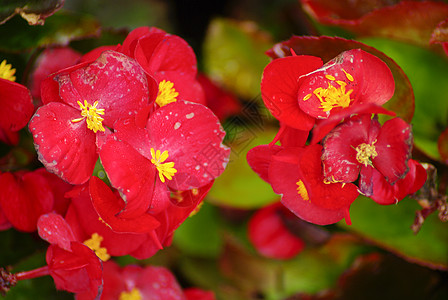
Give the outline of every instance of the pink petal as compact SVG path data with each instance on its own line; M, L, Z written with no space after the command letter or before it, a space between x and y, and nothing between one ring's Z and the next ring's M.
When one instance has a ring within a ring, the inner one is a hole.
M72 122L73 119L79 118L79 112L75 109L67 105L57 102L53 102L39 108L29 123L29 129L33 136L35 146L39 156L39 159L50 172L54 173L63 179L73 184L80 184L86 182L90 177L92 173L98 157L95 144L95 134L82 122Z

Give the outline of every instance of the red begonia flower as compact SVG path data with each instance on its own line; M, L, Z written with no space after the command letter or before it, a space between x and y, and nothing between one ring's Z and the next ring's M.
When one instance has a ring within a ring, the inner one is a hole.
M412 138L411 126L398 117L387 121L381 126L376 117L372 119L370 115L354 116L336 127L327 135L323 141L324 150L322 156L325 178L331 182L353 182L358 179L358 176L361 171L361 176L359 184L360 191L369 197L372 193L372 182L369 175L372 171L367 167L372 167L379 171L386 180L391 184L404 177L408 170L407 162L411 156Z
M424 184L426 182L427 176L426 170L415 160L411 159L408 161L409 171L404 178L400 179L394 184L390 184L379 171L373 170L372 175L373 189L371 197L376 202L383 205L396 204L407 196L414 193L420 189Z
M58 73L43 82L43 86L42 101L46 104L39 108L31 120L29 125L40 160L49 171L54 173L70 183L77 184L86 182L90 177L98 157L97 148L105 138L107 127L112 128L115 122L120 118L135 114L142 108L148 105L149 99L146 76L140 66L132 59L120 53L112 51L106 51L94 62L90 64L81 64ZM54 81L60 86L56 93Z
M225 134L216 116L207 108L200 104L178 101L164 106L155 111L149 118L145 129L137 127L131 118L115 124L115 134L109 136L106 142L100 151L101 159L106 172L113 186L119 190L126 199L126 209L121 213L122 217L134 217L145 212L149 209L152 213L157 213L165 209L169 202L169 189L185 191L204 186L211 182L223 172L228 161L230 149L221 143Z
M31 77L30 87L31 93L34 99L41 99L41 84L44 79L51 74L63 69L74 65L78 62L82 55L78 52L68 47L59 47L57 48L47 48L41 53L36 61L35 65L34 70Z
M313 145L302 148L286 148L273 155L269 168L269 180L274 191L282 196L281 202L296 215L302 219L311 223L322 225L336 223L345 217L347 223L350 223L348 211L351 204L359 194L355 185L350 183L345 184L339 183L331 183L325 180L322 171L321 156L322 146L318 145Z
M34 107L31 96L30 91L24 86L15 82L15 69L12 68L11 65L6 63L6 60L3 60L0 65L0 105L2 108L0 111L0 141L14 145L18 143L18 136L17 131L26 126L34 111Z
M70 186L52 174L50 174L43 168L32 171L20 171L13 173L4 173L0 174L0 207L7 220L11 223L13 227L20 231L29 232L36 231L37 221L40 215L56 210L61 213L65 213L67 202L63 197L63 193L68 190Z
M6 230L12 227L12 225L7 219L2 210L1 205L0 206L0 231Z
M321 60L311 56L294 56L276 59L267 66L264 71L261 85L262 95L266 106L276 118L286 125L302 130L310 130L314 124L315 118L326 119L332 114L356 105L371 103L382 105L392 97L395 87L393 76L386 64L378 58L360 49L352 49L342 53L322 66Z
M92 238L95 234L98 238L99 244L94 250L101 251L106 257L106 261L109 256L117 256L130 255L145 243L154 243L151 231L160 224L152 215L147 215L139 219L125 220L121 221L128 224L128 228L121 227L117 228L123 230L127 228L127 232L114 231L112 226L107 223L108 220L116 229L117 225L109 220L113 218L119 219L115 216L121 209L119 208L124 206L124 202L118 197L114 195L106 184L96 177L91 178L99 182L93 183L97 185L103 190L99 194L104 194L109 193L107 201L101 209L110 211L110 215L99 215L92 204L89 192L89 185L78 186L66 195L72 200L65 218L67 222L71 227L77 240L83 242ZM97 195L101 200L105 200L103 196Z
M130 299L153 299L174 300L185 299L184 294L179 284L173 274L166 267L146 266L145 268L135 265L129 265L122 268L113 261L104 262L104 286L101 300Z
M57 289L65 290L77 294L77 299L95 299L100 295L102 287L102 266L101 261L92 250L82 243L75 241L74 235L70 227L60 215L53 213L40 216L38 223L38 231L40 236L51 244L47 250L46 259L48 265L49 273L52 277L55 283Z
M281 214L293 214L283 206L280 202L277 202L256 211L249 221L248 226L248 231L249 239L259 253L269 258L280 259L289 259L295 256L303 250L305 246L304 242L298 237L292 234L287 228L282 219Z

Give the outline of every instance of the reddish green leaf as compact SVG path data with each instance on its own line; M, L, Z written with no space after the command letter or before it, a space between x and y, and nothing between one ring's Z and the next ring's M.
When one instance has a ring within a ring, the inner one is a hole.
M438 148L441 158L444 162L448 164L448 128L443 131L438 140Z
M305 10L320 23L328 25L336 25L362 36L375 36L386 37L427 46L431 37L432 32L439 22L443 21L448 14L448 4L440 2L430 1L404 1L397 4L389 6L390 1L370 1L354 1L308 0L302 1Z
M324 63L335 57L340 53L347 50L359 48L372 54L378 57L386 63L392 72L395 82L395 91L394 96L383 106L387 109L396 112L398 116L404 119L405 121L410 122L414 113L414 95L413 90L408 78L399 65L393 60L378 50L363 43L352 40L342 39L344 38L321 36L322 37L299 36L295 36L286 41L277 44L266 53L273 58L277 58L290 55L290 48L298 55L311 55L321 57Z

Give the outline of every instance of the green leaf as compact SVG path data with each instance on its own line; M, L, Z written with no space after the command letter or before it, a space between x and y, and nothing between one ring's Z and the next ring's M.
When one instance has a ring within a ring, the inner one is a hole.
M185 254L194 256L205 257L216 257L220 253L222 246L222 240L218 234L219 224L219 220L216 209L212 206L206 203L204 203L198 213L188 218L175 232L173 244L183 251Z
M396 205L388 206L379 205L369 198L361 196L352 204L350 211L352 225L349 226L342 222L338 225L358 234L379 246L396 254L410 261L434 268L448 269L448 223L442 223L438 218L435 212L427 218L418 234L414 235L411 229L415 216L415 212L421 208L415 200L406 198Z
M415 108L414 117L412 121L415 145L428 155L435 159L440 159L437 147L437 141L441 133L448 126L448 103L447 99L448 91L448 60L426 49L408 44L384 39L374 38L366 38L361 41L382 51L396 61L408 76L413 88L415 96Z
M264 53L272 44L269 36L265 33L260 31L253 22L240 22L223 19L213 19L208 29L204 44L204 67L205 71L214 81L218 82L225 88L234 92L243 98L250 99L259 94L261 78L264 67L269 63L269 59Z
M93 18L89 16L77 14L66 11L60 11L46 21L45 25L36 27L27 25L27 22L16 16L0 27L0 36L2 36L2 42L0 45L0 51L11 52L17 52L29 50L37 47L60 46L65 46L74 40L92 36L97 36L100 30L99 23Z
M13 1L7 0L0 0L0 24L2 24L14 16L14 15L19 14L31 25L43 25L46 18L50 16L56 11L62 7L64 3L64 0L17 0Z
M262 207L280 198L272 190L271 186L260 178L250 167L247 162L246 157L247 152L252 148L258 145L267 144L272 141L277 131L266 129L262 130L261 128L244 126L245 123L241 124L240 120L235 118L228 123L224 125L231 150L230 160L224 173L216 179L214 184L208 195L208 200L213 204L245 209Z

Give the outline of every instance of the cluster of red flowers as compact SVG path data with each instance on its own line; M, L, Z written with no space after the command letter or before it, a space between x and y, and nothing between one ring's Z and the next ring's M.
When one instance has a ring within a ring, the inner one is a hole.
M174 231L186 218L198 208L214 181L224 170L227 165L230 149L222 144L225 133L214 113L205 106L206 94L197 78L197 64L193 49L182 39L156 28L140 27L131 32L121 45L103 46L83 55L69 49L48 50L38 61L30 91L24 86L14 82L14 71L4 62L0 67L0 98L3 107L0 119L0 140L15 145L19 139L17 131L27 125L33 137L38 157L44 167L33 171L6 172L0 175L0 230L12 227L27 232L38 230L40 237L50 243L47 253L47 266L36 271L17 274L17 280L48 274L52 276L57 288L76 293L78 299L95 299L104 289L103 299L114 299L121 293L135 294L130 299L139 299L146 293L158 294L162 299L183 299L191 295L203 294L204 299L213 299L209 294L194 290L184 293L167 269L128 267L122 271L112 263L102 264L112 256L130 255L139 259L149 258L164 247L170 245ZM100 178L91 175L99 165L107 176ZM118 275L130 278L120 285L114 283ZM31 94L39 102L39 107L35 112ZM150 273L155 275L150 278L145 277Z
M393 96L395 87L393 76L387 65L377 57L360 49L353 49L344 52L324 64L320 58L306 55L296 55L293 51L291 56L275 59L264 70L261 85L262 97L267 109L280 121L280 129L274 140L268 145L260 145L250 150L247 156L248 161L253 170L263 179L268 182L276 193L282 195L281 202L295 214L306 221L321 225L333 224L344 218L350 224L349 211L350 205L361 194L371 198L379 204L393 204L403 199L406 195L416 192L426 181L426 170L416 161L411 159L412 141L411 126L397 116L381 124L378 120L378 114L395 115L381 106Z

